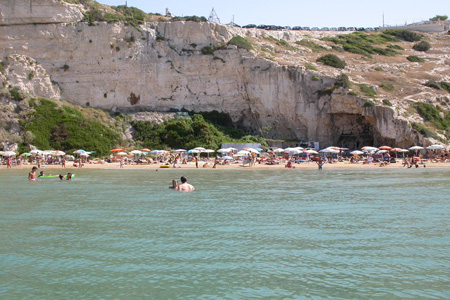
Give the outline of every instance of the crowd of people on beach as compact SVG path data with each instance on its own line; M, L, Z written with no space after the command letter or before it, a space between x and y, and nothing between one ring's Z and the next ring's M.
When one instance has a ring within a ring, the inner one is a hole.
M287 150L273 148L265 149L264 151L246 148L245 154L232 150L219 156L200 155L201 152L192 153L158 150L157 154L142 152L137 155L123 152L113 153L106 159L92 159L87 155L81 155L77 158L70 155L57 157L49 155L34 155L27 157L13 155L5 157L0 156L0 165L5 165L8 169L17 166L36 164L38 168L45 166L57 166L66 167L67 161L71 161L71 167L82 168L86 164L90 165L103 164L118 164L120 169L132 165L157 165L161 168L181 168L186 165L193 165L197 168L216 168L223 165L238 165L248 167L253 167L257 165L277 165L282 164L287 168L294 168L300 164L316 163L320 171L324 165L339 163L375 165L382 167L402 161L403 166L407 167L423 165L427 163L437 163L450 162L450 151L443 148L437 151L423 149L420 154L418 150L411 156L404 153L412 150L393 148L383 146L379 148L369 147L378 151L350 151L346 148L330 147L318 152L312 149L303 149L294 153Z

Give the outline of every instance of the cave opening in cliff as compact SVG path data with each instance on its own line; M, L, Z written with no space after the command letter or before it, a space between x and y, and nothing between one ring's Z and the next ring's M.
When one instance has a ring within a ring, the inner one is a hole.
M350 114L332 114L333 133L332 131L334 145L351 149L359 149L364 146L372 145L376 142L378 133L372 123L362 115Z

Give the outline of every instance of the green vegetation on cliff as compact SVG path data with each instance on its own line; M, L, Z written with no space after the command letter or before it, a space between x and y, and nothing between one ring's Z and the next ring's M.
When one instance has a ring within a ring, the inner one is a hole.
M100 121L101 117L98 110L90 109L91 116L86 113L83 114L80 110L70 105L65 105L61 102L48 99L29 100L29 106L35 110L27 114L27 118L20 122L24 130L31 132L34 137L32 143L40 149L59 149L71 152L77 149L84 149L87 151L95 151L96 155L104 155L108 154L110 149L121 143L120 135L109 127L103 122Z
M394 56L399 53L393 49L400 49L392 45L390 45L386 48L375 47L374 45L386 44L393 42L398 42L398 39L386 34L368 34L359 32L355 32L351 34L339 35L336 37L323 38L322 40L326 41L330 41L337 45L341 45L344 50L351 53L363 55L369 57L374 54L377 54L387 56Z
M420 129L426 128L427 123L433 125L431 126L438 130L442 130L448 139L450 136L450 132L447 131L450 127L450 111L442 109L440 106L435 106L435 105L422 102L418 102L414 104L414 106L418 113L424 120L425 124L420 126Z
M181 148L190 149L201 146L207 148L216 149L220 148L222 143L260 143L267 146L266 139L256 136L245 135L241 131L230 127L214 124L210 121L206 120L202 114L193 114L191 118L183 118L173 119L157 125L150 122L139 121L132 124L136 132L134 138L138 142L145 147L149 147L153 149L171 149ZM214 115L221 114L217 113L202 113L207 116L209 116L212 120ZM227 120L215 120L226 125Z
M345 61L333 54L328 54L323 56L317 59L317 62L320 62L324 64L335 68L343 69L347 66L346 65Z

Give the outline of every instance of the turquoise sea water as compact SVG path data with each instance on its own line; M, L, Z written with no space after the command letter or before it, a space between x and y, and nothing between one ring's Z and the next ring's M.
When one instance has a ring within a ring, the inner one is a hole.
M409 169L331 170L322 170L212 170L155 169L149 170L80 170L72 183L49 179L32 183L27 180L28 170L0 170L0 299L413 299L450 299L450 169ZM168 189L172 179L185 175L197 190L192 193L181 193Z

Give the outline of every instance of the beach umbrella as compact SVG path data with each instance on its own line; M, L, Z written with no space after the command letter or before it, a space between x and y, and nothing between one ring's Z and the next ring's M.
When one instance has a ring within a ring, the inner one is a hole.
M197 150L201 152L205 151L206 149L202 147L197 147L193 149L196 150Z
M234 160L234 158L230 156L223 156L221 157L220 158L220 159L225 160Z
M380 150L390 150L393 148L389 146L382 146L377 148Z
M443 145L435 144L427 147L426 148L426 149L431 150L443 150L445 147Z
M253 148L245 148L241 150L247 151L253 153L259 154L259 151Z
M416 152L416 157L418 154L419 150L423 150L424 148L425 147L417 146L412 146L414 147L410 147L409 150L412 150Z
M91 154L88 152L83 152L85 153L81 153L80 156L84 156L87 157Z
M208 158L209 157L209 153L214 153L215 151L211 149L207 149L201 152L207 153Z
M12 151L4 151L2 154L2 156L8 157L12 156L15 156L16 154L16 152Z
M397 152L402 152L402 158L404 158L404 154L405 152L409 152L409 150L407 149L402 149Z
M222 148L218 150L215 152L222 153L228 153L234 151L229 148Z
M303 151L296 148L288 148L290 147L286 148L285 147L284 152L285 152L289 154L290 155L294 155L298 154L302 152Z
M183 149L178 149L173 151L175 153L187 152L187 150Z
M31 150L30 153L34 155L40 155L44 152L43 151L35 149L36 150Z
M116 148L109 151L112 153L122 152L125 150L122 148Z
M133 154L137 154L138 155L142 153L142 152L138 150L134 150L129 153Z
M356 150L351 152L350 153L350 154L355 155L361 155L365 153L362 151Z
M378 149L378 148L370 146L365 146L360 149L367 152L377 151Z
M121 156L128 155L126 152L117 152L116 154Z
M420 146L412 146L414 147L410 147L409 150L413 150L418 151L419 150L423 150L424 148Z
M318 154L318 152L312 149L307 149L309 150L305 150L304 152L310 154Z
M245 150L242 150L238 152L234 155L239 156L246 156L250 155L250 152Z
M201 151L196 149L191 149L186 152L189 154L201 153Z
M80 149L75 151L72 153L79 154L86 152L85 150Z
M379 150L374 154L381 154L389 152L388 150Z
M58 150L56 151L55 151L53 155L58 156L64 156L66 153L62 151Z
M281 148L276 148L272 150L272 152L277 153L283 153L285 150Z
M28 157L32 155L33 154L29 153L23 153L19 156Z
M140 151L148 153L152 151L151 150L147 148L143 148L145 149L141 149Z
M339 150L338 150L331 148L324 148L326 149L322 149L318 152L323 153L339 153Z

